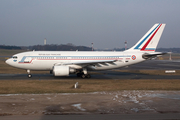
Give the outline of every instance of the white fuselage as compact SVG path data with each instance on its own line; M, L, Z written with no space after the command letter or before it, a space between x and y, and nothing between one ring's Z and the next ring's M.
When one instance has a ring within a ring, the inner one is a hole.
M165 24L155 24L134 46L127 50L122 52L112 52L114 51L108 52L99 52L93 51L89 52L85 51L81 52L77 51L37 51L25 52L14 55L13 57L7 60L6 59L6 63L12 66L23 69L26 69L28 73L28 77L31 77L30 70L50 70L54 75L55 76L68 76L68 75L73 73L77 74L78 78L80 76L83 78L90 78L90 76L87 72L87 70L105 70L118 68L131 65L134 64L153 58L160 55L162 55L165 53L155 52L156 48L161 36L165 26Z
M32 51L30 52L25 52L14 55L14 56L5 62L12 66L23 69L32 70L52 70L54 65L66 65L72 68L77 69L81 69L85 67L89 70L104 70L117 68L122 67L141 62L145 60L142 57L143 52L103 52L105 51L99 52L93 51L89 52L83 51L84 52L78 51ZM107 61L111 60L115 60L115 62L109 63L105 63L106 59ZM100 62L103 61L103 63Z

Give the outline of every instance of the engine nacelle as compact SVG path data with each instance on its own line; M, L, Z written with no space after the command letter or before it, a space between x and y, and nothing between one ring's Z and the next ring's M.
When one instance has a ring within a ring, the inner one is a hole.
M54 66L53 71L54 76L69 76L69 74L75 72L75 70L70 68L69 66Z

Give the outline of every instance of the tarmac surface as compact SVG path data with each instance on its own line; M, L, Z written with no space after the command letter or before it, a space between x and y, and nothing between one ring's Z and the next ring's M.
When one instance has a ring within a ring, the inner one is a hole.
M179 70L180 68L180 60L149 60L145 61L141 63L129 66L130 67L125 69L138 69L136 70L145 69L145 70L148 69L163 70L167 70L172 69Z
M125 79L180 79L180 75L152 75L137 73L120 72L112 71L98 71L97 73L99 74L91 74L91 78L89 80L93 79L97 79L101 80L106 79L114 80L114 79L118 80ZM73 75L62 77L54 77L53 75L49 74L32 74L32 78L28 78L27 75L28 74L0 74L0 80L50 80L54 79L55 80L74 80L83 79L76 76L77 75Z
M171 76L163 75L151 75L135 73L120 72L109 70L105 71L95 71L99 74L91 74L91 79L179 79L180 77L180 75ZM180 70L180 61L173 61L161 60L163 61L157 60L151 60L147 61L137 64L122 68L119 69L126 70ZM63 79L67 80L78 79L82 79L75 76L77 75L72 75L65 77L55 77L51 74L32 74L32 78L30 78L31 80L36 79L44 80L53 79ZM0 80L29 80L29 78L27 76L27 74L0 74Z
M153 114L149 113L151 114L124 114L108 115L110 114L104 115L100 115L102 114L96 115L60 115L62 116L55 115L39 116L25 115L27 116L9 116L1 117L0 116L1 120L179 120L180 116L180 114L178 113L161 114Z

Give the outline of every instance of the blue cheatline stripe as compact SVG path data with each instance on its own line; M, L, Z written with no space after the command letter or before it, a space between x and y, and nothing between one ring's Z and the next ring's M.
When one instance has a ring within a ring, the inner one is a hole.
M51 58L55 59L53 58L56 57L56 59L60 59L64 57L66 57L66 59L69 57L71 57L72 60L78 58L82 58L86 57L88 59L93 59L93 57L100 57L100 59L105 59L102 57L113 57L111 58L116 57L131 57L131 55L126 55L122 56L123 55L119 56L25 56L21 59L22 60L18 62L22 63L20 62L24 62L24 61L27 57L40 59L43 58L41 59L48 57L51 59Z
M157 26L152 32L151 30L151 34L150 32L138 45L133 49L141 49L139 47L143 44L144 40L145 42L147 38L158 28L160 24L158 25Z

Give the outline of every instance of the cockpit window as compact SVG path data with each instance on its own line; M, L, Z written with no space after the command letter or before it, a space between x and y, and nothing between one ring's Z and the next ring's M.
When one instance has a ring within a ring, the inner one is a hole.
M11 58L16 59L17 59L17 56L14 56Z

